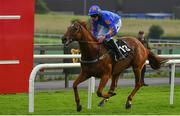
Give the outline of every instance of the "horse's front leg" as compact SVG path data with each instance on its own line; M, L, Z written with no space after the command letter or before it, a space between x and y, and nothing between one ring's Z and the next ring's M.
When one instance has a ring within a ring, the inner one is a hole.
M86 74L81 71L81 72L78 78L74 81L73 86L74 94L77 107L77 111L80 112L82 110L82 106L80 104L80 100L77 88L78 84L79 84L84 81L88 79Z
M118 78L119 80L119 75L116 75L112 77L112 80L110 88L108 92L109 96L110 94L109 98L103 98L103 99L99 104L99 106L103 106L105 102L107 102L109 99L111 97L117 94L114 92L114 91L117 86Z

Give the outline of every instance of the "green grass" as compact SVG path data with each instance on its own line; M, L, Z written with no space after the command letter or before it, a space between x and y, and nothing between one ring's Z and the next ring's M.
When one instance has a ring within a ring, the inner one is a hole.
M82 112L76 112L76 111L73 92L72 90L65 90L54 92L41 92L35 93L35 112L33 113L28 113L28 96L27 94L5 95L0 95L0 114L44 114L42 115L49 114L55 115L58 114L66 114L70 115L74 114L79 115L84 114L91 115L89 114L100 115L118 115L122 114L126 115L145 114L155 115L176 114L180 114L180 86L175 86L175 94L174 105L172 106L169 105L169 87L167 86L161 86L157 87L143 87L136 95L133 100L132 109L127 111L124 107L126 99L132 88L128 87L124 87L117 90L117 95L113 97L102 107L97 106L98 102L102 99L96 96L96 94L93 94L93 103L91 111L87 109L87 90L84 90L80 89L80 93L81 103L83 107L83 108Z
M120 35L131 35L136 36L139 30L143 30L147 33L148 33L149 27L152 25L160 25L165 31L164 37L165 36L170 36L175 37L180 36L180 20L154 20L136 19L122 19L122 27L120 31ZM36 15L35 18L35 32L44 33L54 33L63 34L66 30L69 25L70 25L70 20L79 18L77 19L85 20L85 21L90 17L85 16L67 15L47 14L49 15Z

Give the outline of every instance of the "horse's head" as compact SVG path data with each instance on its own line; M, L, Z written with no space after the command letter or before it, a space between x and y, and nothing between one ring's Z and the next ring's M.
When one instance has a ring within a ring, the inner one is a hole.
M85 26L86 25L85 22L75 22L70 26L69 26L67 30L62 39L62 42L66 45L64 46L68 46L71 42L76 41L81 41L82 37L82 26Z

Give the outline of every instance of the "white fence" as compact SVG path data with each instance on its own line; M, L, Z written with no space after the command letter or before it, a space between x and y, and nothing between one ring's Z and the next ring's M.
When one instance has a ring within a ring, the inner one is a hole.
M170 39L166 40L168 39L149 39L149 42L154 44L155 43L180 43L180 40L176 40Z
M34 81L37 73L40 69L47 68L65 68L76 67L80 67L80 63L57 63L55 64L40 64L35 67L32 71L29 79L29 112L34 112ZM170 104L173 104L174 92L174 86L175 70L175 64L176 64L180 63L180 60L171 60L167 62L167 64L171 64L171 83L170 88L171 86L170 93ZM88 109L91 109L92 93L94 89L95 85L94 82L95 82L94 78L92 78L89 80L88 91ZM80 58L80 55L70 55L62 57L64 56L62 55L63 56L59 55L58 55L56 56L60 58L65 58L64 57L68 58ZM45 58L45 57L48 58L55 58L49 55L48 57L48 55L44 57L43 56L41 55L37 56L37 55L33 57L40 58ZM171 56L172 59L173 57L174 56L174 58L180 58L180 55L172 55ZM164 56L165 57L171 58L170 57L170 56ZM163 58L163 55L161 55L162 56Z

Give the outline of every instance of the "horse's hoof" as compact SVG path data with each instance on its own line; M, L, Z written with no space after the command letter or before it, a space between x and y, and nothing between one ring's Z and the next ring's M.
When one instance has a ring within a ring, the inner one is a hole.
M107 93L112 95L110 96L113 96L117 94L114 92L109 92Z
M131 103L130 102L126 102L126 109L131 109Z
M104 99L97 105L99 106L103 106L105 102L106 102L110 99Z
M112 96L115 96L116 94L117 93L113 93Z
M98 105L99 107L100 105L100 107L104 105L104 100L102 100Z
M78 106L77 107L77 112L80 112L82 110L82 106L80 105Z

